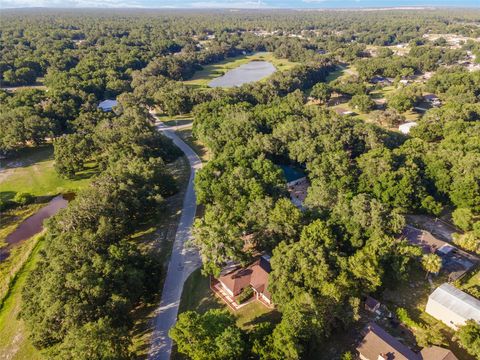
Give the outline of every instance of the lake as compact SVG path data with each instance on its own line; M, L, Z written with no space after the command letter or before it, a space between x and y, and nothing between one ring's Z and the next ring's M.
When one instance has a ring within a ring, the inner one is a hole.
M244 84L257 81L269 76L269 75L273 74L276 70L275 66L269 62L265 61L251 61L227 72L223 76L213 79L209 84L210 87L231 87L240 86Z

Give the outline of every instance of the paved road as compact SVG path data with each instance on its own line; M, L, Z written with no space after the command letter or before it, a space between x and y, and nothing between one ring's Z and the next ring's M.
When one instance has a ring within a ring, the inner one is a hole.
M172 341L168 336L169 329L175 324L184 282L192 272L201 266L201 261L197 251L186 246L186 242L191 238L191 228L194 220L196 209L196 198L193 186L193 182L196 171L201 168L201 161L194 151L175 134L171 129L162 124L157 127L161 131L168 137L183 151L187 158L191 168L191 172L187 189L185 195L181 216L174 242L167 274L162 292L162 296L159 307L156 311L154 322L154 327L148 359L163 360L169 360L172 346Z

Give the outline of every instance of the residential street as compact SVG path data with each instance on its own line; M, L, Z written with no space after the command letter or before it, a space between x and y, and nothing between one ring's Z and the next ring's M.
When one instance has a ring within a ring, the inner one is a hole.
M180 221L177 230L170 260L159 307L156 311L154 322L154 327L148 359L163 360L169 360L172 346L172 341L168 336L169 329L174 325L176 320L184 282L193 271L201 266L201 261L198 252L194 249L189 248L187 243L191 236L191 228L194 220L196 209L196 198L193 186L193 182L195 173L202 165L201 161L194 151L176 135L172 129L162 124L157 128L174 141L175 145L179 147L185 154L189 162L191 168L191 172L187 189L185 195Z

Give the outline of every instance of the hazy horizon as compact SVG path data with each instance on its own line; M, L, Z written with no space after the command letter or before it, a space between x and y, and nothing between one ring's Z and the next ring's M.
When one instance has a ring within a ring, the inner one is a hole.
M56 8L60 9L77 8L136 8L169 9L209 9L214 8L225 9L330 9L399 8L420 7L429 8L433 7L470 8L480 8L480 0L459 0L452 4L452 1L444 0L421 1L409 0L292 0L194 0L102 0L0 0L0 8L8 9L23 8Z

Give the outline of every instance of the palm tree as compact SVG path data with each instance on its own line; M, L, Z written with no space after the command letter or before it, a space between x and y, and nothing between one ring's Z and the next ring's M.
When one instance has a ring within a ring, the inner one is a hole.
M433 254L429 254L423 255L422 260L422 265L426 272L427 272L426 276L427 278L430 273L437 273L440 271L442 264L442 260L438 255L431 253Z

